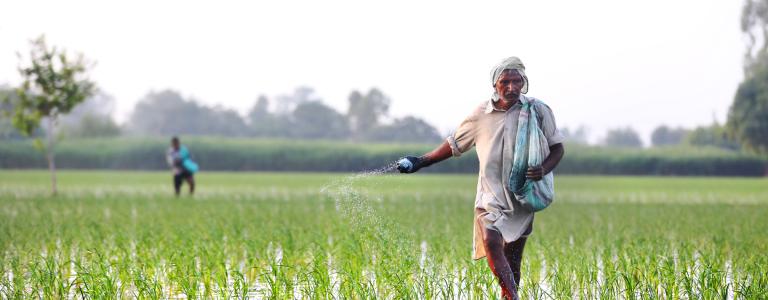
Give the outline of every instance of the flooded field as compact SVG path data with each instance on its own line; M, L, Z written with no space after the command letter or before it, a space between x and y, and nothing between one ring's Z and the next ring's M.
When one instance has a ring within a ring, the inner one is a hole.
M47 172L0 171L0 299L56 298L229 299L496 299L501 294L484 260L471 260L472 218L476 179L473 175L404 175L382 172L355 174L241 173L202 173L197 176L198 188L195 197L172 197L171 174L159 172L60 172L60 196L49 197ZM523 299L765 299L768 293L768 179L557 176L556 185L557 197L553 206L536 215L534 230L525 249L521 293Z

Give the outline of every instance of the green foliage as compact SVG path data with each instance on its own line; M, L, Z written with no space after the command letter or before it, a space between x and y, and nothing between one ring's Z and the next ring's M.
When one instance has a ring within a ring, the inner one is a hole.
M16 90L9 87L0 86L0 140L15 139L21 139L26 137L14 126L12 119L16 108L14 106L17 101ZM42 130L38 130L32 133L33 138L40 136Z
M277 96L275 112L270 112L270 101L266 96L260 95L244 119L233 110L217 107L209 108L190 99L184 99L179 93L172 91L151 92L136 105L127 126L135 133L152 136L195 135L235 137L249 136L254 137L346 140L384 142L436 142L441 140L438 131L424 120L410 116L395 119L391 124L384 124L379 121L388 113L389 100L380 90L372 89L365 96L355 91L350 97L350 110L346 116L321 101L310 87L299 87L290 94Z
M729 111L728 120L728 130L746 149L768 155L768 23L768 0L747 0L744 5L741 20L741 28L746 37L747 45L745 53L745 78L738 88L734 101Z
M603 144L607 146L617 147L638 148L642 147L643 145L638 133L630 127L623 128L613 129L608 131L604 140Z
M364 139L365 135L379 125L380 120L388 114L391 100L378 89L373 88L365 95L357 91L353 91L348 98L349 103L349 107L347 115L349 119L350 125L356 139Z
M756 70L763 68L768 68L768 0L746 0L742 9L741 24L741 29L746 38L745 61L745 73L749 76Z
M679 146L657 147L646 149L603 147L594 147L574 145L566 145L566 154L561 162L555 170L555 174L603 174L626 175L657 175L720 176L763 176L765 172L764 166L766 159L745 153L726 150L710 146Z
M589 129L582 125L575 130L571 130L570 128L565 127L559 128L560 131L564 136L567 144L571 144L586 145L588 144Z
M109 116L98 116L90 114L81 117L75 126L69 126L64 129L64 133L69 137L78 138L115 137L121 135L121 129Z
M261 95L248 113L247 118L250 135L258 137L268 137L279 136L282 130L279 118L269 112L269 100L266 96Z
M49 48L42 36L32 42L32 48L30 52L30 66L20 67L19 71L24 81L17 90L17 98L14 104L13 124L25 135L31 135L38 127L42 118L51 118L55 119L60 115L67 113L93 93L95 88L94 84L83 76L88 69L81 54L74 60L69 59L66 53L55 48Z
M682 128L671 128L663 125L656 128L652 133L651 137L651 141L653 146L664 146L677 145L681 144L690 133L690 131Z
M146 135L159 136L184 135L189 134L206 135L243 136L248 133L244 129L245 123L236 111L218 106L210 107L198 104L195 100L184 99L178 92L170 90L164 90L159 92L150 92L137 103L129 119L129 126L134 132Z
M748 76L740 85L738 89L733 103L729 111L728 120L728 128L731 133L746 149L765 154L768 154L768 66L760 68Z
M269 139L249 139L182 137L182 143L188 146L195 161L199 163L203 170L274 171L320 171L347 172L375 169L406 155L420 155L433 149L436 144L362 144L326 140L308 141ZM660 147L649 149L638 149L582 146L567 144L565 157L555 171L558 174L603 174L746 176L764 176L764 159L751 155L710 147ZM64 140L59 147L58 155L60 167L76 169L112 169L161 170L168 169L163 156L170 142L164 138L107 138L95 139ZM0 168L39 168L44 166L44 161L34 155L32 145L26 141L0 143ZM477 173L477 159L473 150L458 158L452 158L423 170L423 172L452 172Z
M285 130L291 130L291 136L306 139L342 139L349 136L349 130L345 117L332 108L324 104L320 101L308 101L300 104L295 108L292 114L294 124Z
M118 126L112 118L112 112L115 106L115 99L108 95L103 93L97 93L87 99L76 107L68 114L60 118L59 122L63 136L81 138L104 137L111 137L118 136L122 133L122 129Z
M285 94L277 96L276 107L276 114L281 115L288 115L299 105L306 102L322 101L316 94L313 88L306 86L299 86L293 90L291 94Z
M425 121L419 118L409 116L402 118L395 119L390 125L381 125L373 128L365 135L365 140L376 142L397 142L420 143L432 142L437 143L442 139L438 131L432 126Z
M81 54L74 60L70 60L64 51L60 51L56 47L48 48L43 35L31 42L30 59L29 66L23 66L18 69L24 82L16 90L16 98L12 104L14 111L12 119L13 124L24 136L30 136L38 129L44 117L48 122L47 133L47 143L45 147L47 161L51 176L51 190L53 195L57 195L54 155L54 130L59 116L69 113L74 107L93 94L95 87L94 83L86 78L87 67ZM40 140L36 138L35 143L36 148L41 149L43 144Z
M729 137L725 127L717 123L713 123L711 126L701 126L696 128L689 133L685 140L685 144L696 146L708 146L721 148L725 149L736 150L740 149L738 142L735 141Z
M54 201L43 196L44 172L13 171L0 173L0 279L0 297L24 299L98 298L121 299L219 298L224 299L498 299L500 293L485 260L471 261L472 207L477 182L475 175L410 175L357 177L334 174L260 173L199 173L199 189L194 198L172 198L169 174L144 172L62 172L62 196ZM523 261L521 299L729 299L765 299L768 295L768 236L768 196L763 179L560 176L557 180L557 200L549 209L536 215L533 234L528 238ZM323 192L334 188L351 192L343 195Z

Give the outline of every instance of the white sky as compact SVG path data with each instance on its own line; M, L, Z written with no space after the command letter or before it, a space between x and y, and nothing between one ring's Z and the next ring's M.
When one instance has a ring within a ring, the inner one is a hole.
M50 44L79 52L97 63L91 74L101 89L117 99L116 119L125 120L136 102L150 90L171 88L207 104L220 104L246 112L261 93L272 99L300 85L312 86L326 103L346 112L348 94L354 89L366 91L375 85L392 98L392 116L415 115L426 119L444 132L454 128L472 108L491 94L489 71L496 62L513 55L523 58L531 84L529 95L542 99L552 107L559 125L574 129L581 124L590 127L593 141L599 139L608 128L631 126L639 130L648 144L650 133L659 124L689 127L724 121L742 74L743 39L739 27L741 0L551 1L348 1L65 1L3 0L0 4L0 84L19 84L17 51L26 54L29 40L44 32Z

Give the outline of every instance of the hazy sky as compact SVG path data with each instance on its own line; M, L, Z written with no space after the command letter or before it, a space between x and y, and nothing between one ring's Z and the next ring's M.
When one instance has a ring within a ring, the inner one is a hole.
M101 90L115 97L117 103L116 118L125 121L135 103L150 90L171 88L207 104L220 104L246 112L260 93L273 98L300 85L312 86L325 102L345 112L350 91L378 87L393 100L391 114L396 117L410 114L424 118L445 132L456 126L474 106L488 98L491 92L489 73L493 65L507 56L519 56L527 66L531 95L547 102L554 111L559 126L574 129L580 125L590 127L593 141L601 138L607 128L631 126L639 130L647 142L651 131L659 124L690 127L724 120L742 75L743 38L738 27L742 0L550 1L374 1L117 1L23 1L3 1L0 16L0 84L19 84L17 51L26 54L29 40L44 32L49 42L81 53L97 63L91 74Z

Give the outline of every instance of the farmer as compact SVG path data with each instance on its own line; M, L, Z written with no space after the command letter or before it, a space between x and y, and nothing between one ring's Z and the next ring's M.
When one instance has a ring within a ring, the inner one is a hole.
M564 155L563 141L564 137L557 129L554 117L549 107L537 99L523 95L527 92L529 84L524 65L518 57L511 57L504 60L493 69L491 75L491 84L494 89L493 97L479 105L439 147L419 157L407 156L400 161L398 168L401 173L412 173L453 156L458 156L475 146L479 163L479 172L475 208L473 259L480 259L486 257L492 272L497 278L502 289L502 296L506 299L518 299L517 292L521 277L520 270L523 252L527 237L531 234L534 215L531 209L522 206L513 193L507 188L514 159L519 116L524 103L531 103L550 153L540 165L529 166L521 172L525 178L537 181L554 169Z
M192 161L189 151L186 147L180 144L179 138L174 136L171 140L171 146L166 153L166 159L174 174L173 179L174 188L176 196L179 196L182 183L186 181L189 186L190 195L194 195L195 184L194 177L194 173L198 171L198 165Z

